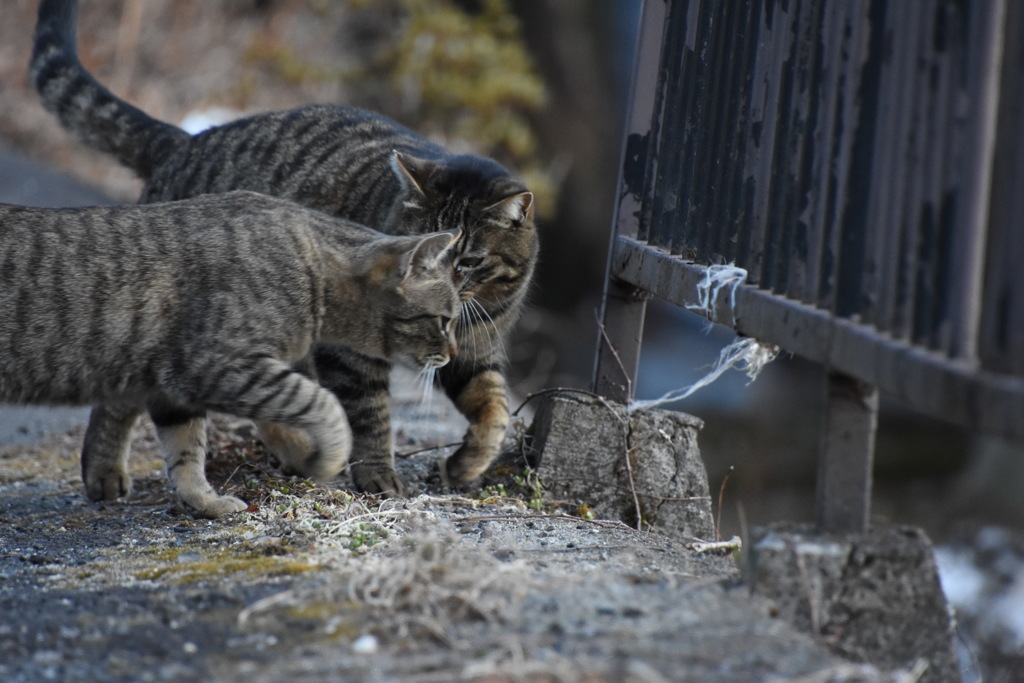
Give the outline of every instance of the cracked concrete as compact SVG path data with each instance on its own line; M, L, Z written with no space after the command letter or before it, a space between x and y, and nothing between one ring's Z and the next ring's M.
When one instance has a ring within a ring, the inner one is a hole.
M540 476L552 497L586 501L599 516L621 519L635 527L639 522L680 539L713 540L715 536L707 478L697 443L697 435L703 424L700 419L684 413L655 410L626 411L625 407L579 392L556 392L542 395L533 426L531 447Z

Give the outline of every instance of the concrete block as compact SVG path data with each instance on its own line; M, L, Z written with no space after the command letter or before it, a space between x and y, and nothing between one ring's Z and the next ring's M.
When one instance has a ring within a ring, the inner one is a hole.
M867 662L885 670L919 671L926 666L918 681L926 682L960 681L954 646L954 623L940 585L931 542L921 529L889 526L874 527L864 534L818 534L808 525L777 525L753 530L745 571L746 580L754 592L775 601L780 616L799 628L817 636L837 654L856 662Z
M639 521L675 538L715 540L707 476L697 445L697 434L704 422L693 416L673 411L645 410L628 413L623 405L581 393L564 391L543 395L532 426L532 446L539 460L537 468L547 496L552 499L580 501L590 506L599 517L620 519L635 527Z

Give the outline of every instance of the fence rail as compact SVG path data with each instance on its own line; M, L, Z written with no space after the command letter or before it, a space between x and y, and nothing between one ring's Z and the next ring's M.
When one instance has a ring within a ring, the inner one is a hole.
M631 398L641 344L646 299L653 295L683 305L692 303L709 264L734 263L748 273L733 297L720 297L710 318L829 367L828 400L818 485L820 526L831 529L862 529L867 523L878 389L925 413L985 431L1024 437L1024 290L1017 278L1024 247L1024 4L1007 0L729 0L646 0L626 134L595 373L595 390L618 399Z

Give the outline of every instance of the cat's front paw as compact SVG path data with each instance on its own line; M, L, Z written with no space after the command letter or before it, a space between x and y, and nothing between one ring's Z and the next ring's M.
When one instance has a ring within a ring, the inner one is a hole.
M379 470L362 468L352 465L352 477L356 490L363 493L379 495L386 497L406 497L406 487L404 482L393 469Z
M132 481L130 476L125 470L113 469L101 471L92 471L87 468L84 474L84 482L88 498L93 501L112 501L129 495L132 487Z
M453 485L459 485L469 483L484 473L490 465L496 451L490 448L483 448L471 443L464 443L458 450L445 461L444 466L445 475L449 483Z
M208 518L217 518L225 515L243 511L248 508L248 504L240 499L232 496L215 496L199 501L195 501L188 504L196 516Z

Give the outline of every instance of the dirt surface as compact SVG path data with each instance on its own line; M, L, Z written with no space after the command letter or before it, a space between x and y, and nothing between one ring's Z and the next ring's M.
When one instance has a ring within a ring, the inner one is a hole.
M252 438L251 424L223 418L212 428L213 457L208 468L214 486L252 502L249 511L214 521L194 519L169 496L151 427L140 425L133 446L134 494L122 503L100 504L85 500L78 473L81 427L37 445L0 450L0 677L4 681L76 680L457 680L630 680L747 681L806 676L805 680L895 680L831 656L825 646L772 617L772 605L748 595L730 553L698 552L685 542L634 530L618 522L581 519L541 504L509 476L506 485L454 493L446 490L435 466L447 449L420 450L457 439L463 427L442 397L422 403L412 377L398 376L394 398L399 453L418 452L397 461L417 496L396 502L348 494L344 478L326 487L283 476Z

